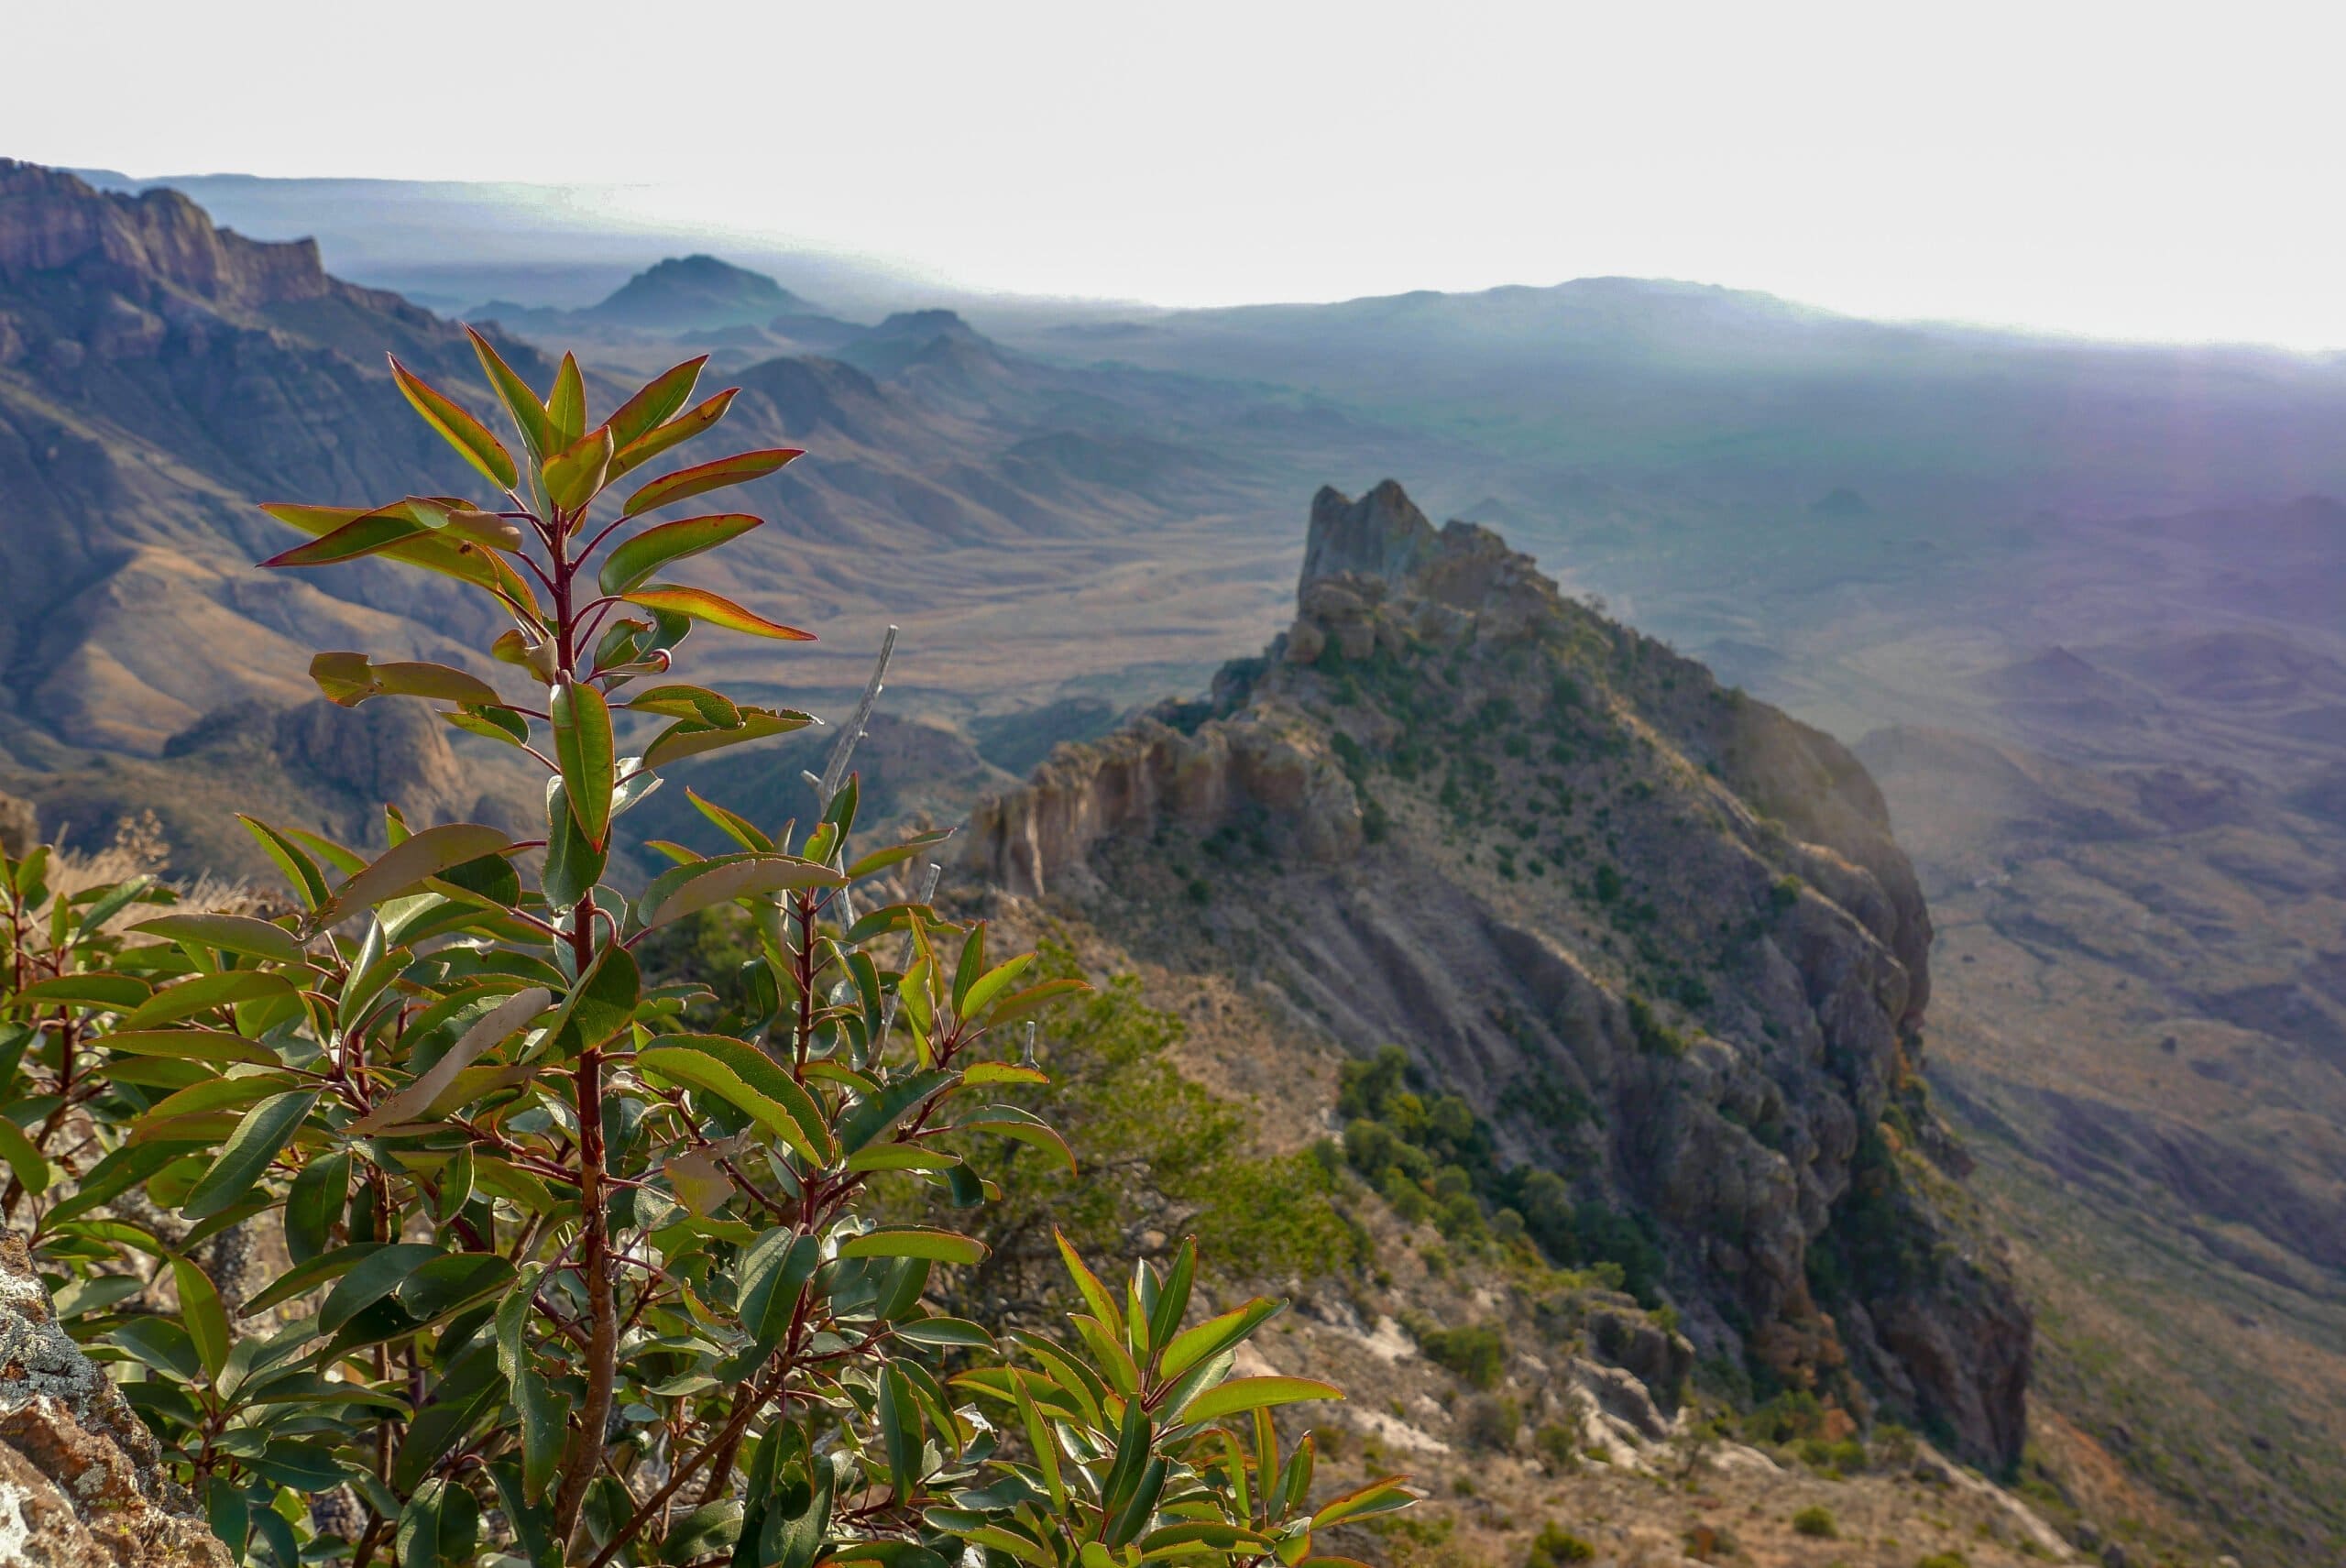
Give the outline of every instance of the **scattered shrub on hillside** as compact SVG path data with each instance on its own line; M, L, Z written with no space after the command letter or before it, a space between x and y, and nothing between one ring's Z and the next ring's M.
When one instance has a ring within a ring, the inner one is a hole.
M1820 1505L1812 1505L1796 1511L1790 1522L1794 1531L1803 1536L1822 1539L1836 1539L1839 1533L1835 1517L1829 1508Z
M1533 1435L1534 1448L1550 1475L1561 1475L1577 1469L1581 1457L1574 1431L1561 1423L1548 1422L1538 1427Z
M1518 1402L1510 1398L1486 1393L1467 1399L1459 1413L1461 1435L1470 1447L1500 1452L1512 1448L1521 1429L1521 1413Z
M1595 1557L1595 1548L1590 1543L1551 1521L1543 1527L1532 1543L1526 1559L1526 1568L1560 1568L1563 1565L1591 1562Z
M1427 1357L1478 1390L1495 1389L1504 1374L1507 1348L1502 1330L1495 1324L1479 1324L1449 1329L1436 1328L1415 1320L1407 1322Z

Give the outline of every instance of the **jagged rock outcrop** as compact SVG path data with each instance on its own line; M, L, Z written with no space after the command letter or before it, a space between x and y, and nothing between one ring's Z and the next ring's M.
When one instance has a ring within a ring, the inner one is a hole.
M84 1356L61 1329L20 1236L0 1237L0 1568L232 1568L233 1559L187 1493L163 1473L155 1439L100 1368Z
M1866 1409L1878 1399L1991 1464L2018 1457L2030 1330L1992 1242L1936 1198L1961 1162L1924 1180L1931 1151L1948 1148L1917 1089L1931 933L1928 912L1871 780L1837 741L1717 684L1704 668L1573 602L1493 532L1464 521L1437 530L1390 481L1356 501L1327 489L1315 499L1295 623L1260 659L1226 666L1206 702L1171 705L1106 740L1057 750L1026 786L978 807L967 852L972 868L1007 894L1068 900L1116 939L1178 962L1235 965L1290 1003L1295 1016L1359 1054L1402 1044L1431 1089L1462 1093L1493 1125L1503 1160L1554 1170L1574 1194L1641 1215L1665 1253L1667 1283L1695 1348ZM1671 1347L1623 1339L1608 1357L1669 1384ZM1185 903L1211 935L1203 950L1171 944Z

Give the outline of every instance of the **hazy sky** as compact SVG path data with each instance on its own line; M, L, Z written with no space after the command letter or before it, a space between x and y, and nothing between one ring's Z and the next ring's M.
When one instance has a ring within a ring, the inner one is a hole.
M623 184L634 216L715 224L887 258L970 288L1194 303L1321 299L1622 273L1724 282L1872 315L1943 317L2111 334L2346 346L2346 224L2338 79L2346 37L2338 6L2132 4L1598 5L1047 4L512 4L414 0L389 7L296 0L11 6L0 153L146 175L231 171Z

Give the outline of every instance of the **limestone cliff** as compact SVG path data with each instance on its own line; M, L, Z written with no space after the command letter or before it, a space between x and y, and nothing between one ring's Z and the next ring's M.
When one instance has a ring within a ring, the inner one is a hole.
M1261 658L1226 666L1208 700L1169 706L1102 742L1059 748L1025 787L981 804L968 844L972 868L1011 897L1062 902L1136 950L1262 981L1282 1008L1357 1054L1400 1043L1428 1085L1462 1093L1496 1129L1504 1158L1556 1171L1575 1193L1634 1213L1667 1255L1666 1290L1704 1354L1750 1367L1753 1376L1918 1420L1981 1461L2009 1465L2021 1446L2031 1330L1990 1240L1977 1234L1950 1177L1963 1162L1928 1109L1916 1074L1928 984L1929 916L1871 781L1836 741L1716 683L1703 667L1571 600L1491 531L1462 521L1437 531L1390 481L1356 502L1328 489L1315 499L1295 623Z

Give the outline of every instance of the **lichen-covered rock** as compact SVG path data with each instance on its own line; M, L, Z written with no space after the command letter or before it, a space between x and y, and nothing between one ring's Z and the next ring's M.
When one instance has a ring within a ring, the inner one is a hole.
M0 1568L232 1568L232 1560L186 1492L163 1473L155 1440L100 1368L82 1354L60 1326L21 1237L0 1238Z

